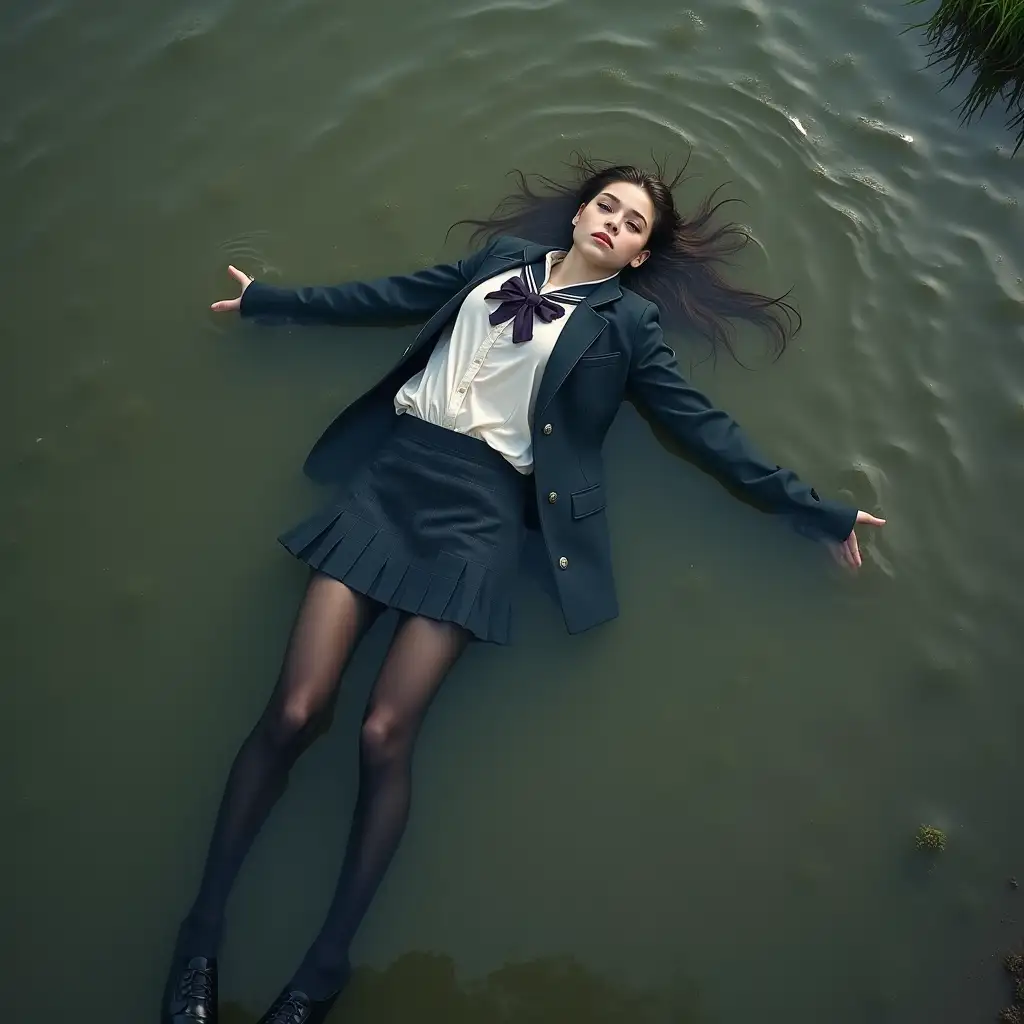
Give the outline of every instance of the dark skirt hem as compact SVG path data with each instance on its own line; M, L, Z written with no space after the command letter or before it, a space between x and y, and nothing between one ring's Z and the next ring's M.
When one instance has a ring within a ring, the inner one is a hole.
M338 501L281 535L278 540L291 554L357 592L399 611L460 625L481 641L506 644L509 638L512 598L522 538L522 497L526 479L485 443L405 415L399 417L394 439L387 441L372 463ZM417 511L436 489L437 473L446 481L444 504L430 510L444 526L424 527ZM411 439L417 445L412 463L407 449L398 450ZM473 530L477 510L482 525L479 537ZM444 513L451 507L456 513L450 527Z

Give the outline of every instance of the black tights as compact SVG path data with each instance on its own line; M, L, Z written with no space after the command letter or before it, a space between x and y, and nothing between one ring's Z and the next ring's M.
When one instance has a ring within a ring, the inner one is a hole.
M228 894L254 838L286 785L290 768L304 749L324 730L343 669L362 636L383 608L323 574L312 576L292 632L278 682L265 711L236 756L226 784L197 897L179 932L177 955L217 955ZM376 680L361 727L359 792L338 885L323 926L291 983L318 1000L344 985L348 970L348 948L401 839L410 811L412 749L421 723L443 679L465 647L471 635L457 625L407 615L401 619Z

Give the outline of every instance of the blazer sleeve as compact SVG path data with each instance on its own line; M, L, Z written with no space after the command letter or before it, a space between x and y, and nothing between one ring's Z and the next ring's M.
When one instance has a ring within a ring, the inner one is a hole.
M488 246L453 264L442 264L405 275L391 276L365 282L348 282L337 285L294 288L276 287L255 280L243 292L240 307L241 316L267 317L340 324L370 324L415 317L427 319L470 282L493 246Z
M800 533L844 541L855 525L857 509L840 503L821 499L815 490L800 480L794 473L767 460L756 450L738 424L725 412L715 407L705 395L688 384L680 372L674 353L664 340L656 305L649 303L638 324L629 368L628 389L639 399L657 421L714 473L730 484L767 512L787 516Z

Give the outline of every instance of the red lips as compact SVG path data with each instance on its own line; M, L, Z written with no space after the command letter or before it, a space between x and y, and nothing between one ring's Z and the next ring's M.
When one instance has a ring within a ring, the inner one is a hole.
M614 247L611 239L605 232L595 232L591 236L605 243L609 249Z

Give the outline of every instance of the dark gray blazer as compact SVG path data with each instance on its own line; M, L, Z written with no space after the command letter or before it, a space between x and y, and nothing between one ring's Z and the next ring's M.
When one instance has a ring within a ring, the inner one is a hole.
M656 306L612 279L598 286L570 315L549 358L539 389L533 423L534 489L537 517L568 630L575 634L618 615L607 522L602 442L627 392L712 472L764 510L787 517L802 532L844 541L853 528L857 509L822 499L792 472L762 458L736 423L684 380L672 350L664 341ZM285 289L254 282L243 292L241 314L346 323L381 323L391 319L426 318L426 323L393 369L333 421L310 452L304 469L320 481L343 481L387 437L395 421L394 395L405 381L424 366L443 326L455 315L470 288L501 271L539 259L552 248L505 236L455 264L433 267L412 274L328 287Z

